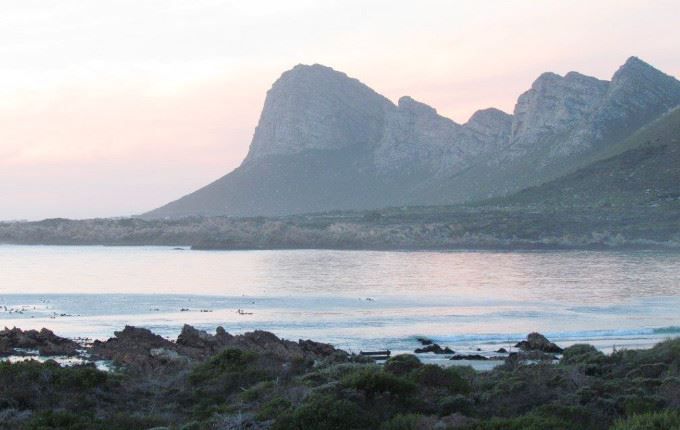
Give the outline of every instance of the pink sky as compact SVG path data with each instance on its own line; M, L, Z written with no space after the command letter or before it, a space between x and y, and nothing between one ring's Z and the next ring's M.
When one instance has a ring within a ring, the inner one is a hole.
M260 1L236 2L209 0L100 0L19 0L3 3L0 27L0 219L36 219L61 216L75 218L128 215L144 212L194 190L234 169L245 155L268 88L282 72L299 63L322 63L357 78L394 101L406 94L435 107L442 114L462 123L477 109L494 106L511 113L516 99L542 71L553 71L562 74L574 69L606 80L628 56L635 55L674 76L680 75L680 56L678 52L680 3L675 0L639 1L613 0L539 1L317 1Z

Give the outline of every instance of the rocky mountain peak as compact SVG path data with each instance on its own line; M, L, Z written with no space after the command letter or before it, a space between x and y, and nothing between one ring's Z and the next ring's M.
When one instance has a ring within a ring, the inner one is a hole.
M475 128L503 128L510 127L512 123L512 115L495 108L488 108L486 109L478 110L473 114L465 125L465 126Z
M680 81L660 71L636 57L630 57L614 74L603 100L589 117L589 123L575 131L569 140L570 146L591 147L601 145L621 139L648 122L680 104Z
M612 90L628 86L631 91L653 91L657 92L656 96L661 96L666 99L674 99L680 92L680 81L664 73L636 57L630 57L615 73L612 78ZM667 91L666 98L662 93Z
M411 113L415 115L426 116L434 116L438 115L437 111L432 107L424 103L415 100L409 96L402 96L398 101L398 108L402 111Z
M359 81L329 67L316 65L298 65L282 74L267 93L264 107L252 141L249 153L244 163L270 155L293 154L308 150L334 150L356 145L365 145L376 142L382 137L386 112L396 108L390 101Z

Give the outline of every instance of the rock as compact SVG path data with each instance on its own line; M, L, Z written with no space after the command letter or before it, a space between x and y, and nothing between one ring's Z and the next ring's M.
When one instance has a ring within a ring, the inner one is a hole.
M164 348L152 348L149 352L151 356L164 362L169 363L180 363L184 364L188 362L188 358L181 355L176 351Z
M420 344L424 346L431 345L433 344L433 341L430 339L422 337L417 337L416 339Z
M339 150L359 145L369 145L378 142L383 133L386 112L395 108L391 101L377 93L356 79L350 78L346 74L318 64L312 65L298 65L282 74L267 93L263 110L244 164L276 155L289 155L312 150Z
M591 77L585 76L572 71L563 77L554 73L547 72L539 76L528 91L519 96L514 112L510 144L511 149L510 158L519 158L536 150L541 144L573 130L597 108L605 96L610 83ZM573 152L572 148L562 148L566 152Z
M539 333L533 332L528 335L526 340L519 342L514 346L518 348L523 351L539 351L552 354L557 353L562 353L563 349L548 340L546 337Z
M427 353L431 352L435 354L454 354L455 352L448 347L442 348L440 345L436 344L429 344L423 348L419 348L414 351L416 353Z
M506 353L508 352L505 348L501 348L497 350L496 353Z
M122 331L114 332L115 337L111 338L104 342L99 341L95 341L91 348L92 355L98 359L111 360L121 365L131 366L136 368L143 369L155 368L166 363L167 352L163 358L155 357L151 354L151 350L164 350L177 352L178 346L174 343L160 336L153 333L149 329L126 326Z
M349 356L345 351L339 350L333 346L329 344L317 342L310 340L304 340L300 339L298 343L302 350L306 355L310 354L317 357L324 358L334 357L336 359L340 358L344 355L345 359Z
M176 344L182 346L197 349L207 354L211 354L217 350L220 344L220 340L216 336L195 328L189 325L185 324L182 329L182 330L177 339Z
M52 331L44 328L39 331L33 330L28 330L24 331L16 327L12 329L6 328L0 332L0 355L11 355L16 353L15 348L37 350L40 355L45 356L70 356L77 355L80 345L72 340L55 335Z
M452 360L457 360L455 361L462 360L481 361L488 360L488 358L484 356L478 354L474 354L464 355L458 354L460 355L455 355L449 359Z

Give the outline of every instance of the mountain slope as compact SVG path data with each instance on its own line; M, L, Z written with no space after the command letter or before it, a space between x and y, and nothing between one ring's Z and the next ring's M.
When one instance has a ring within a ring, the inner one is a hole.
M539 186L527 189L498 202L502 204L561 207L612 207L638 205L680 204L680 107L651 123L606 153L602 154L603 159L597 160L585 167L563 177Z

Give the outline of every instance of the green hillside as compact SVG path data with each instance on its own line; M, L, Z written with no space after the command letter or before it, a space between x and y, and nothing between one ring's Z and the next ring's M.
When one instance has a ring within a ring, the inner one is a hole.
M509 197L492 201L500 204L563 207L617 207L635 205L680 205L680 109L676 109L645 127L618 145L611 146L606 153L602 153L587 166L565 176L536 187L531 187Z

